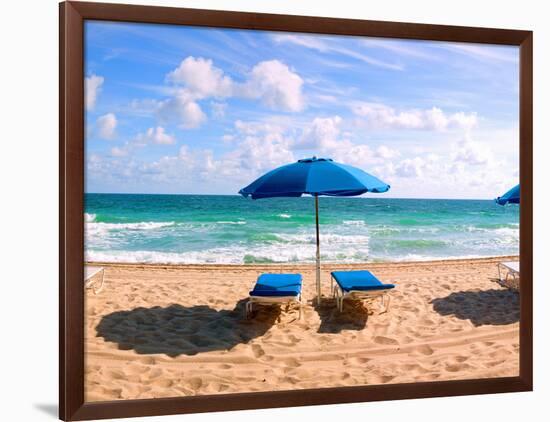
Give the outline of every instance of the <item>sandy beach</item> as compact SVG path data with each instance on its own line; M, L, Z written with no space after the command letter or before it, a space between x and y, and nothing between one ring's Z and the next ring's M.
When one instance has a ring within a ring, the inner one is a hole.
M85 401L153 398L239 392L263 391L513 376L519 373L519 294L497 285L497 263L503 258L407 263L323 264L323 300L320 307L313 303L315 292L315 274L313 265L149 265L97 264L105 267L105 288L98 294L86 290L85 341ZM299 321L297 310L280 311L278 307L260 307L252 319L245 319L245 301L257 277L261 272L300 272L303 276L304 315ZM343 313L339 313L330 294L330 271L339 269L369 269L382 281L398 286L392 291L390 312L382 313L378 300L367 306L359 302L346 300Z

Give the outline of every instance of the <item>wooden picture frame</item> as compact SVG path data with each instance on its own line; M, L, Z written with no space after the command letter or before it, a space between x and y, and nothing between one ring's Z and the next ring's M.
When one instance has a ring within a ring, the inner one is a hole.
M450 26L297 16L98 3L65 2L60 4L59 123L60 140L59 161L59 207L60 211L59 278L59 413L62 420L80 420L280 407L496 393L530 391L533 386L533 297L532 272L533 248L532 238L533 192L532 188L533 150L532 98L533 94L533 35L531 31ZM85 20L99 20L298 32L511 45L520 46L520 130L520 176L522 200L520 218L520 262L521 268L520 373L518 377L467 380L270 392L225 394L206 396L85 403L84 398L84 301L83 276L84 250L84 105L83 30Z

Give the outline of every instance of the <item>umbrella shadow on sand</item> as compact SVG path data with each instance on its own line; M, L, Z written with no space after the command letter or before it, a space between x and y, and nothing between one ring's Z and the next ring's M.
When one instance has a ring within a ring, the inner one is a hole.
M322 298L320 305L315 297L312 304L319 316L321 321L317 333L338 333L344 330L362 330L366 326L370 312L360 300L346 300L342 313L337 308L335 299L331 298Z
M172 357L183 355L195 355L203 352L228 350L239 344L244 344L266 333L280 317L280 307L262 307L261 311L256 312L253 319L245 319L245 299L239 301L233 310L217 310L205 305L197 305L189 307L175 304L165 307L156 306L149 308L139 307L131 310L114 312L103 317L96 328L97 336L118 344L120 350L133 350L139 354L165 354Z
M433 299L431 302L436 312L443 316L453 315L458 318L464 320L470 320L475 326L488 325L506 325L515 323L520 320L520 311L519 296L518 292L512 290L494 289L482 291L467 291L455 292L445 297Z

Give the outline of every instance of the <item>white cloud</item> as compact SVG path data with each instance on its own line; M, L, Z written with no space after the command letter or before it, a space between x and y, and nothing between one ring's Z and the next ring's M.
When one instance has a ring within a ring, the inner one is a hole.
M191 173L206 181L210 175L216 172L216 168L220 165L215 161L214 156L212 151L208 149L190 149L187 145L183 145L179 150L178 159L183 163L186 173Z
M271 35L273 40L278 43L289 43L324 52L329 51L329 47L323 39L319 36L310 35L280 34L276 34Z
M328 156L336 161L355 166L365 169L369 166L380 161L379 160L376 154L368 145L362 144L354 144L348 140L344 140L327 151L327 156Z
M229 142L233 141L235 138L235 136L230 134L224 134L221 139L222 139L222 141L226 143Z
M154 99L133 99L129 104L123 111L128 114L135 115L141 117L149 117L157 113L160 105L159 101Z
M339 116L318 117L304 124L292 120L278 123L262 121L258 122L244 122L239 120L235 122L235 130L247 140L254 139L261 139L265 142L273 141L276 146L281 149L281 154L283 158L293 157L292 150L300 159L313 154L319 157L331 158L336 161L361 167L368 167L375 164L380 164L399 156L399 152L384 145L380 145L375 149L365 144L356 144L342 136L347 132L342 132L341 127L344 123L343 119ZM238 148L251 148L248 144L242 143ZM278 160L283 164L284 160Z
M184 190L195 189L198 185L202 192L218 189L223 186L235 193L239 189L270 169L296 160L288 146L288 140L277 136L269 136L265 133L260 136L246 136L235 140L237 147L230 152L217 156L210 149L192 148L188 145L182 145L176 155L163 157L151 163L144 164L142 171L149 179L155 182L170 183L171 186L177 186Z
M390 148L384 145L380 145L376 150L376 155L381 158L384 159L389 159L394 158L400 155L399 151Z
M234 125L237 132L244 135L275 134L279 135L286 131L287 127L284 125L273 122L267 121L247 121L237 120Z
M453 154L453 161L456 163L462 163L466 165L481 166L486 166L493 163L493 154L487 146L473 141L469 136L465 136L464 139L459 142Z
M154 142L158 135L167 134L156 127L150 128L121 147L113 148L111 153L119 163L110 167L105 164L103 174L113 171L120 177L133 178L131 183L164 186L168 183L173 191L190 192L234 192L266 172L276 167L313 154L360 167L392 186L391 196L413 197L490 197L491 193L503 191L517 179L516 167L506 167L501 159L495 158L485 143L473 141L468 135L454 144L453 148L440 149L435 153L428 149L415 152L411 149L397 150L377 142L376 146L364 144L357 144L345 138L345 121L338 116L316 118L304 124L295 118L286 120L236 121L233 130L224 139L231 147L231 151L223 153L201 148L197 145L184 145L173 155L163 157L153 162L141 163L135 160L131 153L135 149ZM124 176L126 171L122 163L127 163L129 176Z
M325 118L315 118L308 127L305 128L300 139L294 143L294 149L315 149L321 151L326 151L335 147L339 143L340 125L342 121L341 117L337 116Z
M126 142L121 146L116 146L111 149L111 155L115 157L125 157L130 155L135 150L139 148L143 148L148 145L153 144L170 145L175 143L175 136L166 133L164 128L160 126L148 128L146 132L137 134L134 138Z
M166 78L168 82L184 86L189 93L195 98L199 99L209 97L226 97L231 95L233 82L230 77L226 76L222 70L214 66L212 60L202 58L202 57L197 58L190 56L183 60L177 68L169 73Z
M147 130L145 134L139 134L136 138L137 142L145 144L150 143L159 144L170 145L175 143L175 137L166 133L164 128L160 126L152 127Z
M166 81L173 84L178 88L170 98L157 103L157 112L161 122L174 122L184 129L193 129L199 127L208 119L197 101L209 98L224 98L232 95L233 87L233 82L229 76L224 75L224 71L214 66L212 60L199 57L187 56L177 68L167 74ZM225 110L223 103L211 102L213 113L216 117L222 117Z
M353 50L341 46L334 42L330 42L326 39L317 35L305 35L283 34L273 34L272 39L278 43L289 43L316 50L323 53L335 53L349 57L377 67L393 70L404 70L401 65L380 60L359 52L357 48Z
M382 38L366 38L361 40L361 43L366 47L383 49L400 55L417 58L432 61L439 61L440 59L432 53L418 47L415 41L386 39Z
M226 155L225 160L229 163L235 163L230 167L237 171L240 169L248 170L251 177L256 177L267 171L279 166L296 161L290 148L289 141L281 136L276 136L267 134L262 137L246 137L233 152Z
M486 143L475 141L467 134L462 140L453 143L450 139L444 140L453 146L437 153L427 151L416 155L410 155L401 159L388 159L379 165L372 167L373 173L392 186L391 195L401 197L430 197L451 198L455 197L470 198L491 198L515 183L517 179L514 175L515 167L507 165L506 157L494 153Z
M477 113L471 113L467 114L464 112L458 112L449 116L449 126L453 128L460 128L468 130L476 126L477 126Z
M406 129L427 130L442 131L455 128L468 130L474 127L477 123L477 114L460 112L449 114L444 113L441 109L435 107L423 110L415 109L399 111L389 106L379 103L357 102L352 105L352 112L361 118L361 122L374 129Z
M395 174L400 177L413 178L417 178L423 176L423 169L425 165L425 161L420 157L416 157L412 159L408 158L401 161L395 168Z
M301 111L304 107L304 100L302 90L303 80L298 74L294 72L285 64L277 60L270 60L261 62L255 65L248 76L248 79L241 88L241 92L245 97L259 99L263 104L272 109L295 112Z
M104 82L104 78L93 74L85 78L85 106L87 110L93 110L96 104L96 102Z
M115 147L111 148L111 155L115 157L122 157L127 156L129 152L128 148L124 147Z
M190 129L197 128L208 119L197 102L191 99L187 92L182 90L173 97L160 102L158 106L158 113L159 117L162 122L174 122L184 129Z
M227 103L212 101L210 104L211 111L212 115L216 118L222 118L225 116L225 112L227 108Z
M117 125L117 119L114 113L109 113L99 117L96 122L96 127L98 131L99 138L111 140L115 137L115 132Z
M453 151L442 155L427 150L411 155L377 142L376 147L366 144L356 144L349 139L343 129L345 122L340 116L316 117L305 124L294 119L284 120L236 121L232 133L226 133L224 140L232 145L231 151L217 156L213 151L183 146L177 156L165 157L149 169L157 180L176 181L181 184L190 185L194 179L197 187L206 181L212 186L223 186L230 190L242 187L262 174L276 167L310 155L332 158L336 161L360 167L393 186L393 192L399 196L425 197L436 191L441 196L467 195L474 197L482 197L491 189L495 189L508 180L503 173L501 165L490 159L491 155L489 150L467 137L456 143ZM456 191L448 192L449 186L457 186Z
M293 140L289 134L289 126L279 121L246 121L237 120L235 123L235 133L231 139L231 142L236 145L233 151L226 154L223 159L227 167L240 168L249 172L249 178L257 176L263 171L269 170L276 167L296 160L291 150Z
M331 117L318 117L313 119L310 123L306 125L290 144L291 149L299 151L307 150L316 155L334 159L336 161L361 167L370 166L378 163L382 163L388 160L399 156L399 152L384 145L380 145L375 150L366 144L357 144L346 138L344 135L351 135L346 132L342 132L343 119L339 116L333 116Z
M211 98L226 98L232 96L259 100L266 106L274 110L289 111L293 112L300 111L304 108L305 103L302 91L303 79L284 64L277 60L266 61L260 62L253 67L243 83L236 83L220 69L214 66L212 60L190 56L181 62L179 66L166 76L166 80L175 86L171 96L165 100L153 102L154 107L161 122L174 122L184 129L198 128L208 119L198 102ZM213 117L223 118L228 104L218 101L211 101L210 105ZM136 102L134 107L138 108L141 104Z
M442 43L437 45L438 47L463 54L483 61L510 63L518 63L519 59L518 48L511 46L496 46L498 45L484 46L461 43Z

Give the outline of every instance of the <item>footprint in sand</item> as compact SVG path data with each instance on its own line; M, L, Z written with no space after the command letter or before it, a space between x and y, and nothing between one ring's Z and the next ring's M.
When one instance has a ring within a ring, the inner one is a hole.
M343 372L340 377L341 380L343 381L351 378L351 375L347 372Z
M384 384L389 382L395 378L395 376L389 375L375 375L374 377L373 384Z
M364 364L368 363L372 359L361 357L351 357L345 361L345 365L358 366L364 365Z
M399 343L398 341L390 337L381 336L377 336L373 339L375 343L383 345L398 345Z
M155 368L148 373L148 376L150 380L160 377L165 372L159 368Z
M255 358L259 358L265 355L265 352L261 346L257 344L253 344L252 347L252 351Z
M491 368L502 364L503 363L504 363L508 360L504 359L500 359L498 360L490 361L485 363L485 365L487 368Z
M121 398L122 390L121 388L103 388L103 393L111 397Z
M290 367L296 368L300 366L300 364L297 359L288 357L282 360L285 366Z
M171 387L173 385L173 381L168 379L156 379L152 381L149 384L156 387L167 388Z
M445 370L449 372L459 372L459 371L464 369L465 367L465 365L457 364L448 364L445 366Z
M233 366L229 364L223 363L218 365L217 364L217 369L229 369L233 368Z
M412 352L416 352L426 356L432 355L434 352L434 351L430 346L426 345L422 345L415 347Z
M203 382L201 378L197 377L193 378L191 378L187 381L187 385L192 389L196 391L197 390L203 386Z
M107 377L114 380L123 380L126 378L124 373L122 372L124 371L116 370L109 370L104 372Z

